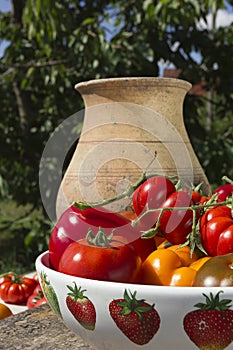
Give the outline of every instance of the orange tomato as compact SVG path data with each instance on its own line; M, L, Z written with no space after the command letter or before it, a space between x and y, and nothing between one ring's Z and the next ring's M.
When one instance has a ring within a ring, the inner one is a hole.
M212 257L207 256L205 257L199 258L199 259L191 264L190 267L195 270L198 271L201 267L202 266L206 263L204 262L206 262Z
M180 267L173 272L172 277L170 282L170 286L192 286L193 283L196 276L196 271L190 267Z
M163 248L156 250L149 255L142 265L142 283L147 284L157 285L172 286L192 286L192 284L196 275L196 270L188 266L193 262L198 259L197 255L193 254L192 258L188 257L188 251L190 253L190 249L187 245L187 247L177 249L177 246L171 249L167 248L168 249ZM178 253L179 249L181 251Z
M191 255L190 247L188 246L184 246L182 247L178 245L173 245L167 248L175 252L180 258L183 266L188 266L198 260L198 256L196 252L194 251Z
M2 303L0 303L0 320L1 320L12 315L13 315L13 314L9 307L6 305Z

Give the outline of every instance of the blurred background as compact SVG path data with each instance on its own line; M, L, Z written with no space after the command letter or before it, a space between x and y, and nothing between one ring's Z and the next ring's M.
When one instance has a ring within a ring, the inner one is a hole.
M91 0L0 0L0 180L0 273L12 270L22 273L34 269L34 260L40 252L47 249L49 234L54 223L48 218L42 204L39 186L39 166L43 150L50 136L62 121L83 108L83 102L80 96L73 88L76 83L91 79L111 77L140 76L160 76L182 78L192 83L193 87L187 96L184 107L184 120L192 145L213 188L222 183L222 176L233 178L232 158L233 154L233 78L232 74L233 60L233 1L197 0L123 0L119 1ZM51 184L56 180L56 164L52 161L48 165ZM76 145L75 143L68 153L64 166L65 171ZM81 120L76 132L81 129ZM62 149L65 145L57 145Z

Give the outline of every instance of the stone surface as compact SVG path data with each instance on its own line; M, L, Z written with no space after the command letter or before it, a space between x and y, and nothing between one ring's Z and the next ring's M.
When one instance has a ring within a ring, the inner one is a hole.
M67 350L65 349L74 350L94 350L93 348L83 342L81 338L77 337L74 333L67 329L63 323L53 312L47 304L45 304L37 308L30 309L0 321L0 350L16 350L20 349L35 350Z

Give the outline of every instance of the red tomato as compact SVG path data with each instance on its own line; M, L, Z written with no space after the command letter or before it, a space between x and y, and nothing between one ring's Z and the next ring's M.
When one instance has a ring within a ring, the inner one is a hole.
M217 200L218 202L222 202L226 200L227 198L228 197L232 195L233 193L233 184L226 184L224 185L223 185L217 188L213 193L218 193L218 197Z
M148 179L140 185L134 193L133 198L133 204L135 212L138 216L144 209L147 204L148 209L152 209L159 208L160 206L166 199L171 193L175 191L175 187L173 183L167 178L162 176L155 176Z
M139 254L143 262L148 256L151 253L156 249L156 242L154 238L155 237L149 238L141 238L141 236L142 232L147 230L147 228L143 225L144 224L140 222L134 227L131 226L131 225L124 228L117 228L117 234L120 235L127 237L129 242L131 243ZM136 214L131 211L127 211L119 213L130 220L130 222L131 222L137 218ZM135 237L139 237L136 239L135 241Z
M193 214L192 210L184 209L177 209L175 210L166 210L162 213L159 225L159 227L163 235L167 240L173 244L182 244L187 240L187 235L191 232L192 228L193 220ZM178 191L173 193L172 193L162 205L161 208L189 207L193 204L192 199L189 193L185 191Z
M198 191L193 190L192 193L192 200L194 204L196 204L200 203L202 196Z
M82 239L69 245L64 252L60 260L58 271L63 273L85 278L108 281L123 282L134 283L139 281L141 269L141 259L132 246L126 243L126 239L119 236L114 236L108 244L103 246L93 245L88 242L88 240ZM105 239L100 238L100 241L104 241Z
M83 238L87 235L88 230L91 229L93 233L97 233L100 227L104 229L106 233L110 234L114 230L118 232L121 236L125 236L133 244L143 260L156 248L153 238L149 239L141 239L141 232L144 228L140 225L134 228L131 226L131 220L117 213L110 212L103 208L90 208L83 210L81 210L72 205L65 211L59 219L50 236L49 247L49 254L51 267L57 270L59 265L60 258L67 247L73 242Z
M35 287L35 288L33 292L29 298L28 297L26 306L29 308L34 308L46 303L47 303L46 299L41 288L39 284Z
M204 248L208 255L213 256L220 255L224 255L229 253L233 253L233 219L230 207L224 206L218 206L210 209L205 212L200 221L200 232L202 240L202 244Z
M203 226L207 224L211 219L218 217L232 218L231 209L227 206L217 206L212 208L211 208L207 210L203 216L201 218L201 226Z
M205 195L201 196L201 198L199 204L201 205L205 203L210 200L211 196L203 196Z
M154 238L155 237L149 238L143 238L139 237L139 238L135 240L130 242L130 243L135 249L141 258L142 262L149 256L149 254L156 250L156 242Z
M73 205L66 209L63 213L58 220L50 235L49 248L49 255L51 267L56 270L58 267L60 258L67 246L73 242L85 237L90 228L94 233L98 231L99 227L103 228L109 233L116 227L131 225L130 220L116 213L109 211L102 207L93 208L89 208L82 210Z
M134 193L132 201L134 210L137 215L141 214L144 210L149 209L156 209L160 207L162 203L166 200L168 196L176 190L174 184L167 178L163 176L154 176L149 178L138 187ZM147 228L151 228L155 223L156 219L154 218L156 217L155 213L148 213L141 221L146 225Z
M218 242L217 249L217 255L225 255L231 253L233 253L233 223L230 227L229 225L225 230L224 229L220 235Z
M37 284L37 282L32 278L30 278L22 276L17 276L14 274L8 274L0 280L0 297L3 301L7 303L20 304L25 303L30 295L32 294Z

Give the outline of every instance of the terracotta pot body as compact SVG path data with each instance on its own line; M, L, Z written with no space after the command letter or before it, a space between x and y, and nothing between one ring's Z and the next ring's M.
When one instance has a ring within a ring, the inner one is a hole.
M210 193L210 186L202 168L195 154L187 134L183 120L183 104L185 96L191 87L190 83L179 79L163 78L145 78L114 78L90 81L77 84L75 88L83 97L85 104L85 114L82 131L76 150L62 181L57 198L57 213L58 217L73 201L94 202L114 196L136 181L144 171L148 174L153 173L178 177L189 186L193 184L203 183L202 188L206 194ZM131 202L129 198L107 205L110 210L121 211Z

